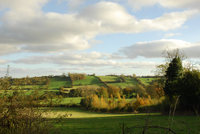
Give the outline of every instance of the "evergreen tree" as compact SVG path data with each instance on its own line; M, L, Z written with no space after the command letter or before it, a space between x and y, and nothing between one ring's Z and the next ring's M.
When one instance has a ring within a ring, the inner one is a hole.
M167 68L165 77L166 79L164 90L166 95L168 96L171 101L173 97L173 96L177 94L178 86L178 82L179 78L181 78L183 72L182 61L179 55L180 54L176 54L174 58L171 61L168 68Z

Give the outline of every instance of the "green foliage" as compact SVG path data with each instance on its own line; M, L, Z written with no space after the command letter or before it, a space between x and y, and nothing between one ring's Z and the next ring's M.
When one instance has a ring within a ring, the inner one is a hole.
M68 73L68 75L73 83L74 81L78 80L82 80L86 78L86 74L72 73Z
M147 95L145 87L141 85L135 85L137 86L133 86L133 89L134 93L135 93L142 97L146 97Z
M178 56L176 57L174 57L170 63L168 68L167 68L165 77L166 77L168 81L172 81L176 80L182 76L183 70L181 58Z
M11 84L14 85L48 85L49 83L49 78L45 76L37 77L27 77L29 76L22 78L17 78L11 79Z
M166 95L171 99L169 100L172 100L173 96L177 94L178 84L177 85L178 80L182 77L183 71L182 62L180 57L178 56L180 55L176 55L172 60L170 63L168 68L167 68L165 77L166 79L164 90Z
M191 109L194 110L200 110L200 79L200 72L197 70L191 70L193 71L188 71L184 73L183 77L179 80L179 88L178 93L180 96L180 102L182 107L187 110Z
M41 134L48 134L51 129L51 125L46 119L42 118L42 115L39 109L38 105L41 101L39 96L37 92L32 93L34 94L29 95L25 95L23 91L16 91L11 95L5 95L0 97L0 114L1 112L0 119L0 133L3 134L36 134L34 133Z
M11 88L11 79L9 78L0 78L0 90L10 90Z
M120 88L115 86L109 85L107 89L109 97L114 96L112 97L117 97L121 95L121 89Z
M162 97L163 95L164 97L164 93L163 86L164 86L162 82L161 83L162 79L159 79L155 81L150 82L152 83L150 84L146 87L146 91L148 95L149 95L153 98L158 98L158 99Z
M123 95L127 96L126 97L126 98L130 98L134 96L131 95L135 92L134 91L133 87L127 87L123 89Z
M126 82L125 75L120 75L119 78L120 78L120 82Z
M169 101L170 105L173 104L174 100L178 97L180 102L178 106L180 106L182 110L193 110L197 111L200 110L200 104L199 106L200 98L200 72L196 70L192 69L183 69L182 64L181 56L179 52L177 50L174 57L171 57L171 62L169 63L169 67L167 68L165 77L166 79L164 90L166 95L169 97Z
M76 89L71 89L69 93L69 97L85 97L89 95L96 94L97 92L97 87L96 89L92 87L87 86L84 86L80 87Z
M107 88L103 87L100 87L98 90L99 96L103 96L104 98L108 98L109 96Z

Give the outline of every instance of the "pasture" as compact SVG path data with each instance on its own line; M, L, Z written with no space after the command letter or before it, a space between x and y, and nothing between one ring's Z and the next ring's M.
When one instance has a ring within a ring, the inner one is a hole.
M148 124L154 126L158 126L167 127L169 124L168 119L169 121L169 117L166 115L160 115L159 113L145 114L131 114L133 113L126 114L122 114L102 113L98 113L82 110L84 109L74 108L56 108L52 110L52 111L58 114L58 113L67 114L72 114L72 116L65 119L61 123L55 124L56 128L62 132L60 133L77 134L118 134L122 133L122 125L124 122L125 128L130 128L129 132L136 134L140 134L142 133L142 129L136 128L132 128L130 127L139 126L143 126L147 123L146 121L148 120ZM194 116L175 116L173 121L172 130L173 130L178 134L188 134L188 130L192 134L199 134L200 130L200 119ZM164 130L152 128L154 129L149 129L147 134L163 134ZM50 113L50 117L52 117L51 115ZM51 114L54 115L56 114Z
M120 81L120 78L116 76L98 76L102 81L108 83L115 82L116 83Z
M51 78L50 79L49 89L59 89L61 87L70 87L71 86L71 82L70 82L69 78L60 76L61 77L57 76L55 76Z
M122 88L131 87L137 85L138 85L138 83L134 78L130 77L125 77L125 81L123 82L114 82L116 83L112 82L114 83L109 83L108 85L116 86Z
M156 78L137 78L145 85L149 85L152 81L158 79Z
M99 79L94 76L86 76L86 78L81 80L77 80L73 82L73 86L86 86L90 85L103 86L103 85L99 80Z
M91 89L95 89L101 86L105 86L104 83L122 88L133 87L140 84L135 78L131 77L124 77L123 82L120 77L121 76L86 76L86 78L81 80L75 80L73 83L73 88L69 77L57 76L49 77L48 89L46 85L21 85L14 87L21 89L26 95L30 95L32 92L37 91L41 95L47 93L54 93L51 99L55 104L50 107L50 110L45 111L46 107L41 107L41 110L45 109L44 110L43 116L50 120L55 121L58 117L62 117L62 121L54 124L54 128L61 132L59 133L76 134L122 134L122 124L124 124L124 130L127 133L141 134L143 129L136 128L132 128L135 126L139 127L143 127L145 124L164 127L168 127L170 122L172 124L172 130L179 134L196 134L200 134L200 118L195 116L174 116L173 120L167 115L162 115L159 113L140 113L136 114L133 112L127 112L127 111L111 113L112 112L96 112L88 110L80 106L80 102L83 97L61 97L60 91L61 87L64 87L64 90L68 90L75 89L82 87L86 87ZM153 128L147 131L147 134L161 134L166 133L162 130ZM150 84L150 83L157 78L139 78L144 85ZM0 95L4 95L6 94L11 95L15 90L1 90ZM126 102L136 101L136 98L126 98ZM117 103L118 99L114 98ZM98 77L101 79L99 81ZM46 104L42 106L47 106Z

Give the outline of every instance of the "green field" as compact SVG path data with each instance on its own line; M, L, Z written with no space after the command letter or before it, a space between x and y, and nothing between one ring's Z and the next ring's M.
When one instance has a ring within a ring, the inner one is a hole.
M99 79L94 76L86 76L86 78L81 80L77 80L73 82L73 86L85 86L90 85L103 86L103 85L99 80Z
M86 76L86 78L81 80L77 80L73 82L73 89L75 89L79 87L86 86L97 88L101 86L104 86L104 84L100 82L98 78L96 77L99 77L102 81L107 83L108 85L112 85L117 86L123 88L133 86L139 83L133 78L131 77L125 77L125 82L120 82L120 77L118 76ZM72 84L69 78L70 77L57 76L53 76L55 77L48 78L50 79L50 83L49 84L48 89L51 90L59 89L60 87L64 87L68 89L68 90L72 89L71 87L72 85L70 84ZM45 85L21 85L19 86L12 86L13 89L16 88L24 90L33 90L37 89L42 90L47 88L47 86ZM147 85L152 81L156 79L157 78L139 78L143 84Z
M110 85L116 86L122 88L128 87L131 87L138 84L138 83L134 78L130 77L125 77L125 82L111 83L107 84Z
M13 91L15 89L28 90L44 89L45 87L45 85L23 85L17 86L13 85L12 87Z
M141 82L145 85L149 85L152 81L158 79L156 78L137 78L142 81Z
M71 85L71 83L68 78L64 77L55 76L55 77L50 78L49 90L50 89L59 89L61 87L70 87Z
M76 108L57 108L52 110L52 112L60 113L65 114L72 114L72 116L65 119L64 119L62 123L58 124L56 122L55 126L62 132L60 133L77 134L118 134L122 133L121 128L124 122L125 126L130 128L134 126L143 126L148 118L149 125L161 126L166 127L168 126L168 116L162 115L156 113L148 115L149 114L122 114L100 113L96 113L83 110ZM194 116L175 116L174 119L173 123L172 128L177 134L188 134L188 131L190 131L190 134L199 134L200 130L200 119ZM164 132L159 129L150 129L147 134L163 134ZM142 129L130 129L131 132L135 134L140 134L142 133ZM54 115L56 114L49 114L49 116Z
M126 127L130 128L129 132L136 134L141 134L143 129L134 129L130 127L137 126L143 126L148 118L148 124L151 125L167 127L169 122L168 119L170 118L166 115L162 115L159 113L153 113L149 114L145 113L136 114L132 113L109 113L95 112L89 111L81 107L80 108L80 104L82 97L73 97L59 98L60 96L51 99L57 107L51 107L48 113L45 106L40 109L45 109L43 112L43 116L51 120L55 120L59 117L64 117L62 121L54 124L55 128L52 129L58 129L58 133L60 131L61 134L110 134L122 134L122 124L124 123ZM175 116L173 122L172 129L178 134L200 134L200 118L193 116ZM22 90L28 95L32 93L36 88L40 95L48 92L59 93L59 88L64 86L66 90L73 89L66 87L71 87L71 81L66 77L56 76L51 78L50 79L49 88L44 90L43 87L45 88L45 85L33 85L20 86ZM125 82L119 82L121 77L117 76L99 76L101 80L105 82L109 85L117 86L122 88L134 86L140 84L134 78L130 77L125 77ZM74 89L81 87L86 87L94 89L105 85L99 81L99 79L95 76L86 76L86 79L74 81L73 88ZM167 133L159 129L150 129L147 134L165 134ZM147 85L157 78L139 78L143 84ZM5 95L6 91L8 95L13 93L14 90L8 90L4 91L0 90L0 95ZM136 100L136 98L132 98L130 99L126 99L126 102ZM75 107L69 107L70 106L77 106ZM70 117L66 116L70 114Z
M116 76L97 76L104 82L119 82L120 80L120 78Z
M59 104L64 105L71 104L75 104L79 105L82 98L80 97L70 97L66 98L62 98L60 103L59 101Z

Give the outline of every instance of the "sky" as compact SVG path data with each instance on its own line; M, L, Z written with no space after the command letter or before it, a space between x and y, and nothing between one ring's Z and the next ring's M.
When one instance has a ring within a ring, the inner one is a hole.
M129 75L133 74L140 75L154 75L157 65L165 63L164 52L173 50L178 48L190 59L186 62L190 62L199 68L200 60L200 37L199 39L200 31L200 0L0 0L0 77L5 76L8 64L10 66L9 71L9 75L13 77L38 76L45 75L60 75L64 73L82 73L102 75L113 74L122 74Z

